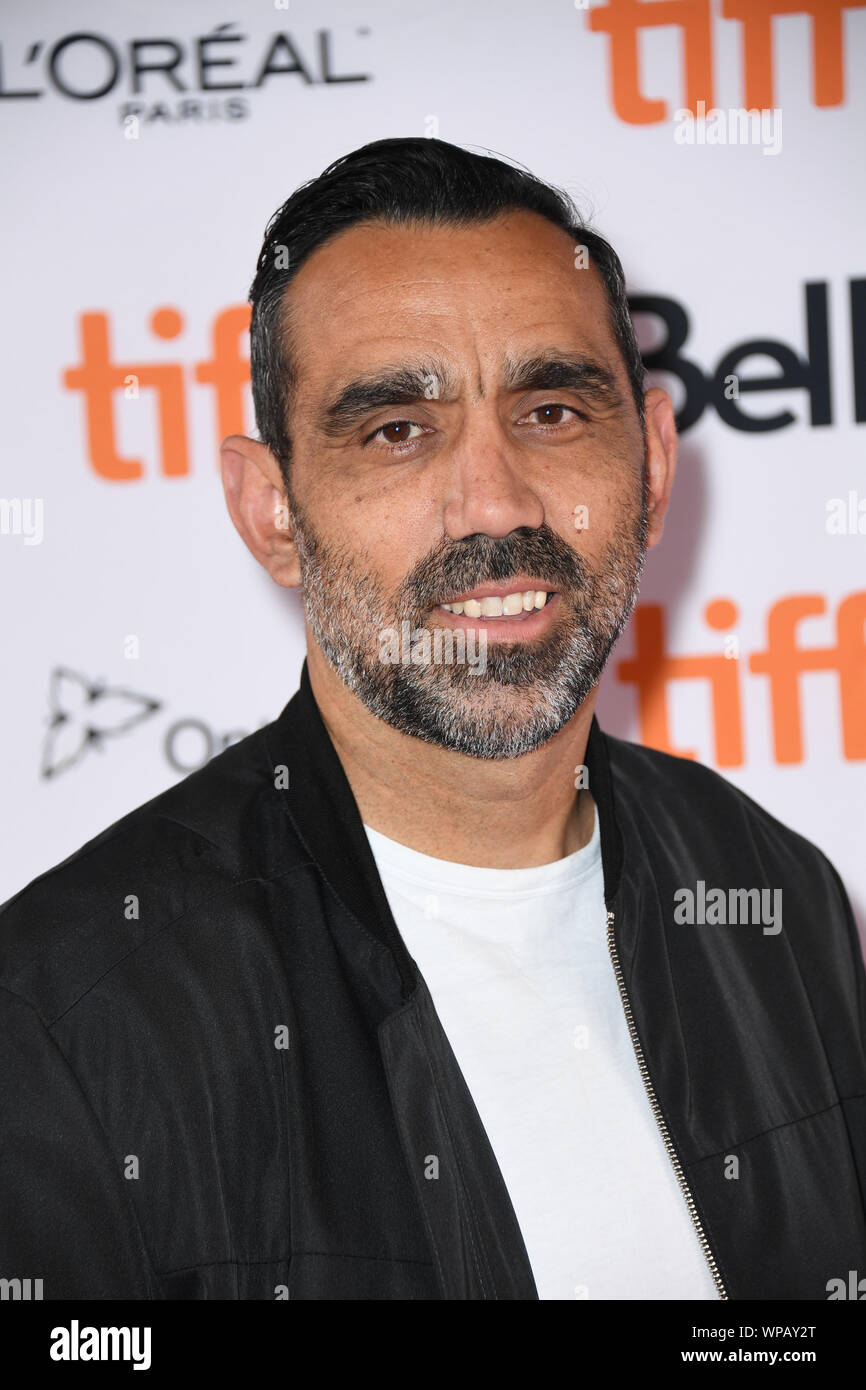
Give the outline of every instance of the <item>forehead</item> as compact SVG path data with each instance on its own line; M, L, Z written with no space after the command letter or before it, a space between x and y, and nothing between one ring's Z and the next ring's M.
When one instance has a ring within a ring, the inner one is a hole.
M539 215L521 210L468 226L391 225L377 221L354 226L331 239L310 256L289 286L292 341L300 385L370 365L396 350L435 348L458 357L465 353L492 366L510 351L542 345L589 348L616 371L618 355L605 287L597 269L576 267L575 243L567 233Z

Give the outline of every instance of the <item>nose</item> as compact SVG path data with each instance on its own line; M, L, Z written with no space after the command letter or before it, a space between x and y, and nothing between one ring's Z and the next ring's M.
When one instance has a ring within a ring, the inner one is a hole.
M463 431L450 457L443 520L446 533L454 540L461 540L473 534L483 534L500 539L521 527L537 529L545 520L543 503L527 472L526 454L507 436L499 420L477 419Z

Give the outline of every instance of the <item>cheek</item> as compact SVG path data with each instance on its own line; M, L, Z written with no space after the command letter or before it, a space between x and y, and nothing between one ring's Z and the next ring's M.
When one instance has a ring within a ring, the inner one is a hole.
M571 547L581 554L591 558L599 555L609 537L614 511L606 490L594 484L576 485L569 496L563 500L561 515L552 523Z
M641 481L639 472L635 474L629 466L625 465L608 474L577 481L574 503L578 510L569 518L569 526L578 537L599 548L623 527L630 527L639 515L641 504ZM584 531L582 535L579 526L575 528L575 521L584 521Z
M399 594L411 569L432 550L441 536L441 523L439 532L419 525L417 516L391 502L384 505L353 495L347 504L325 513L323 537L349 560L356 574L369 577L371 584L381 595L391 597Z
M533 477L534 489L543 504L545 522L573 546L581 550L592 549L594 533L608 530L617 516L630 514L637 489L631 461L601 447L587 448L585 442L567 453L563 450Z

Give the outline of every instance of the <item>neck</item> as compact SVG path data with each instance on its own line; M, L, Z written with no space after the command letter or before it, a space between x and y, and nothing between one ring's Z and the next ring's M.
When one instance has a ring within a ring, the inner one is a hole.
M592 836L593 806L588 790L575 791L575 768L583 764L597 691L596 686L565 727L538 749L515 759L477 759L433 745L395 729L374 715L345 687L308 634L308 671L315 702L339 757L365 825L421 853L453 862L492 868L522 868L551 863L583 847Z

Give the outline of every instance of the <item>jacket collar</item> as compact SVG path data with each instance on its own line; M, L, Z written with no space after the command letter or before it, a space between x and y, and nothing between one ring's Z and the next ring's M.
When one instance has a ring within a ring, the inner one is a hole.
M272 765L285 764L289 770L289 790L280 801L302 845L343 905L392 952L399 972L405 999L416 990L417 972L394 920L352 790L314 698L305 657L298 690L266 733ZM587 776L599 817L605 901L609 907L619 888L623 858L622 839L616 815L608 740L593 715L586 751Z

